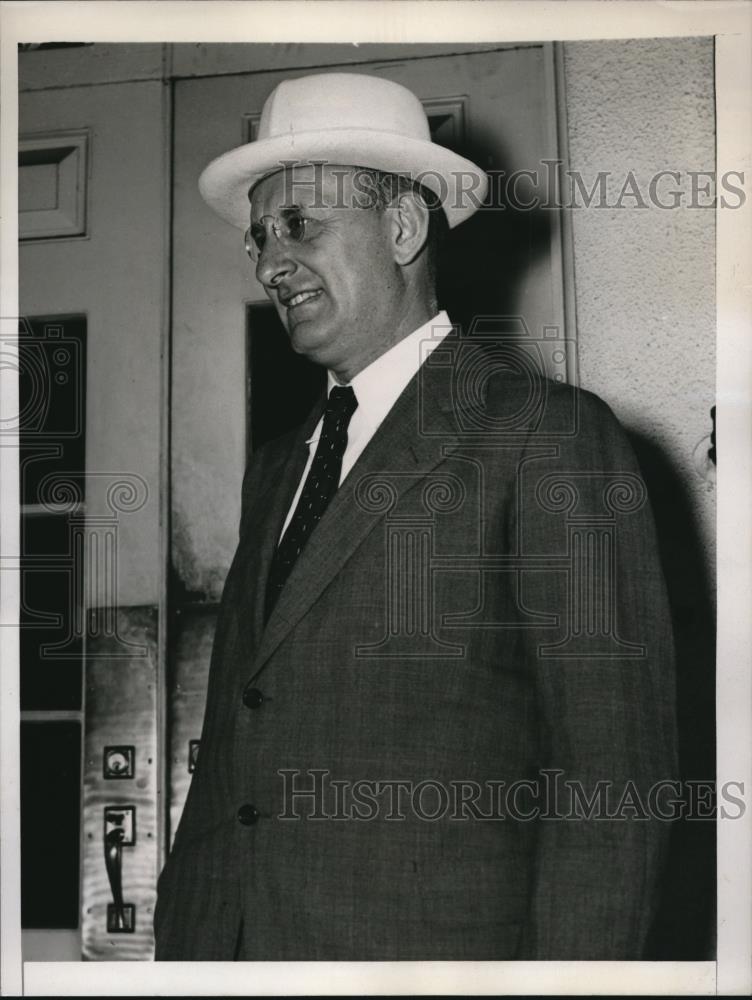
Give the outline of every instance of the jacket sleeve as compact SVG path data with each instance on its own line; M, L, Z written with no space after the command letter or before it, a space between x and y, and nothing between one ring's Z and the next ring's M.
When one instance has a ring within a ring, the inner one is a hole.
M531 901L519 958L534 960L624 960L641 958L654 910L656 892L670 827L668 802L676 775L673 642L670 616L649 499L626 434L607 406L593 395L576 392L576 432L560 436L531 435L518 470L517 532L524 553L538 556L538 570L524 573L520 592L525 608L546 616L546 624L522 631L526 661L533 672L540 734L539 765L548 771L549 794L536 824Z

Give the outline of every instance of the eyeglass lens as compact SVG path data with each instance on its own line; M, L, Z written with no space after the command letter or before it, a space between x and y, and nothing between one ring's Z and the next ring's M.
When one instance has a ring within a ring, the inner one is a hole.
M296 211L292 211L281 217L273 216L264 216L249 227L245 234L245 248L252 260L257 261L266 243L268 232L265 224L267 220L271 220L269 228L273 230L275 237L282 242L300 243L304 240L306 229L306 218Z

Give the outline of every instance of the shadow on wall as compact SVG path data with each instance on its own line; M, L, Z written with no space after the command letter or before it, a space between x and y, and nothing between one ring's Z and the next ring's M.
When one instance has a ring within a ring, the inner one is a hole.
M473 319L478 316L506 317L517 314L520 285L526 273L537 259L551 250L551 213L540 209L523 209L509 201L505 184L492 184L487 206L452 231L440 263L438 278L439 304L466 334L470 329ZM481 132L470 142L454 147L454 151L476 163L486 163L488 149L499 143ZM502 177L509 177L510 169L503 157L493 165ZM532 330L533 336L539 336L540 330Z
M649 492L656 523L661 559L666 579L675 635L677 675L677 709L679 732L680 777L684 781L714 781L715 771L715 619L713 594L696 523L682 476L655 443L640 435L629 433ZM660 906L646 958L653 960L713 960L715 954L716 851L714 820L688 820L683 818L673 825Z

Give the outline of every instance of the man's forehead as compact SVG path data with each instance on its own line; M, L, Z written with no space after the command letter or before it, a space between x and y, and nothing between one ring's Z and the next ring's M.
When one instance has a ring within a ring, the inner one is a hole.
M351 165L318 163L299 163L281 168L258 182L249 194L253 216L264 214L272 208L290 207L294 205L312 207L347 207L347 193L352 191L354 177L360 168Z

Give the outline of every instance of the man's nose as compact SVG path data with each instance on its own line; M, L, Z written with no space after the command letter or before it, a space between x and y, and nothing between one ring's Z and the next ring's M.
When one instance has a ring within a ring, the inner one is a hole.
M296 263L290 253L290 247L283 241L278 239L272 231L265 242L256 265L256 277L265 288L272 289L296 269Z

